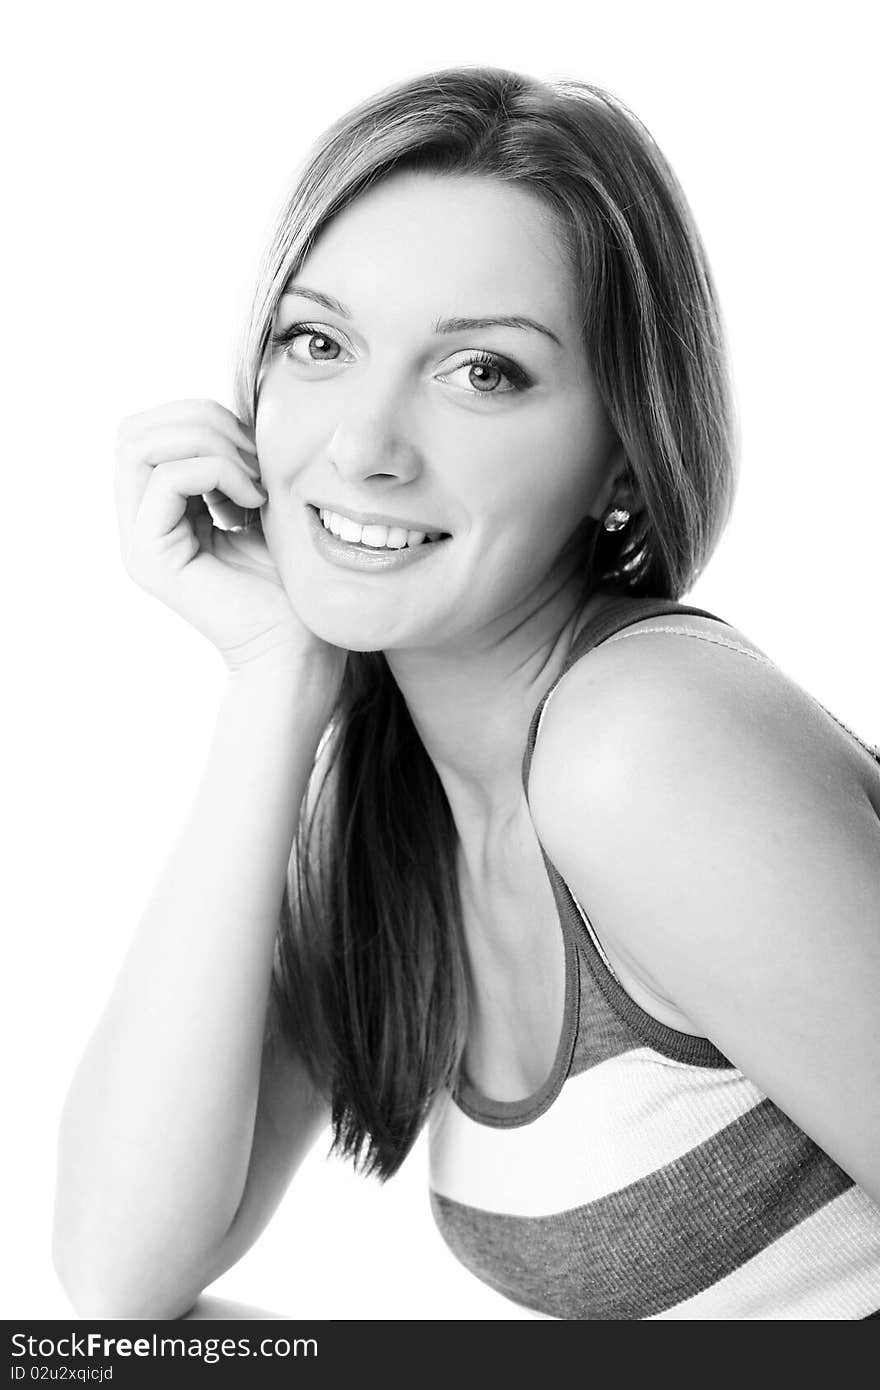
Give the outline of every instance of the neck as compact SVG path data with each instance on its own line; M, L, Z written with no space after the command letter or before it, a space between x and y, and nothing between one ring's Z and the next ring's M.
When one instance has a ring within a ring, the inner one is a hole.
M478 834L484 841L522 811L521 766L530 722L537 704L559 676L574 636L614 596L610 590L598 590L585 601L570 585L498 621L493 627L453 646L386 652L389 667L405 698L416 729L444 787L461 839L470 841Z

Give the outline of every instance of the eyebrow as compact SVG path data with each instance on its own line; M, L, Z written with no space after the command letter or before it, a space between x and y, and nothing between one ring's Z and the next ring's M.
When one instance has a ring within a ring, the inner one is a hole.
M561 347L562 343L557 335L547 327L531 317L520 315L499 315L474 317L449 317L436 320L433 326L434 333L439 335L455 333L468 330L496 327L504 327L535 331L544 335ZM297 283L288 283L281 296L295 295L312 300L330 311L350 320L354 316L346 306L332 296Z

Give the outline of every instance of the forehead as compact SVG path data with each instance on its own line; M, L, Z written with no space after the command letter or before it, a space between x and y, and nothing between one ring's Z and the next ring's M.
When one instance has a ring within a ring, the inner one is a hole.
M296 276L311 287L330 293L359 313L367 310L380 298L385 309L396 306L400 313L519 313L552 320L562 331L570 325L574 298L573 277L553 214L535 194L494 179L406 172L390 176L354 200L323 229Z

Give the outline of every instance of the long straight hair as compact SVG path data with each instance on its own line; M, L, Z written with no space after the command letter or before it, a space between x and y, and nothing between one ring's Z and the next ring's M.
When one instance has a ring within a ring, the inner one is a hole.
M573 271L584 347L608 418L625 449L627 478L640 503L629 525L616 534L589 524L583 532L584 593L606 584L631 594L679 599L704 568L729 518L736 481L734 417L720 312L705 252L680 185L647 130L619 99L584 82L546 82L502 69L475 67L430 72L382 91L334 122L308 156L264 255L236 374L236 408L247 421L255 420L259 378L281 292L332 218L380 180L399 170L487 177L532 192L550 209ZM398 1170L440 1092L454 1084L467 1033L469 978L457 884L457 834L445 793L382 653L351 653L299 825L282 910L270 1006L270 1025L283 1031L302 1056L314 1083L331 1102L334 1150L384 1181Z

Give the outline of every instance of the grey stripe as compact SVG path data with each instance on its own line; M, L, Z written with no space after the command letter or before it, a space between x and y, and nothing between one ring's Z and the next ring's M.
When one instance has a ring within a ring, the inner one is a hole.
M579 917L576 924L566 920L565 929L571 932L578 931L577 950L579 959L580 993L578 1027L569 1075L573 1076L643 1046L682 1063L702 1068L735 1071L734 1067L708 1039L681 1033L647 1014L608 971Z
M565 914L564 929L577 935L581 982L580 1016L578 1033L570 1075L609 1058L642 1045L681 1063L707 1069L735 1070L732 1064L708 1038L680 1032L648 1014L625 990L607 968L581 919L565 885L548 859L547 866L552 881L557 878L567 901L561 899L560 914Z
M578 1208L546 1217L520 1217L481 1211L431 1192L431 1205L437 1225L454 1254L485 1283L520 1304L558 1318L589 1320L636 1320L660 1313L712 1286L854 1184L852 1179L768 1099L689 1153L626 1188Z

